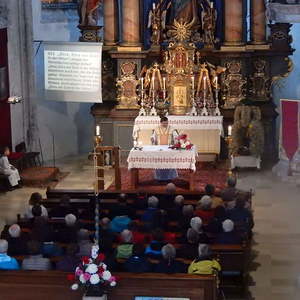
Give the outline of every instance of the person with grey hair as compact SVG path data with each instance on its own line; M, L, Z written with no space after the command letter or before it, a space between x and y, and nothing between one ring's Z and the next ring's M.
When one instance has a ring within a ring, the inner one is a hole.
M58 231L57 232L57 241L61 242L62 243L76 243L77 241L77 236L79 228L79 227L76 216L72 214L69 214L65 216L65 223L63 227Z
M8 231L9 235L7 239L8 245L8 252L7 250L8 255L12 256L21 255L26 255L27 253L27 248L28 234L22 233L21 230L20 226L18 224L14 224L9 227Z
M180 230L184 232L190 227L190 221L194 216L194 208L193 206L189 204L190 205L184 205L182 208L182 218L178 220L179 224Z
M191 228L198 234L199 238L199 242L202 243L209 243L210 241L210 240L206 234L203 230L203 223L201 218L199 217L193 217L190 222Z
M19 270L20 268L18 263L15 258L11 257L8 254L7 256L8 247L8 243L6 240L2 239L0 239L0 270Z
M182 244L181 245L177 252L178 253L178 257L183 258L189 259L193 259L197 256L198 250L199 239L199 235L194 229L190 228L187 230L186 237L186 242Z
M177 221L181 219L182 217L182 210L184 203L184 197L181 195L177 195L174 200L174 205L173 207L168 209L167 211L168 215L170 221Z
M126 259L130 257L132 255L133 245L132 241L133 239L133 235L131 231L127 229L126 229L121 232L120 237L122 243L119 245L118 246L116 250L116 258L122 258L122 259L126 258Z
M143 215L141 217L141 221L145 222L147 226L147 224L151 227L150 225L154 222L155 216L158 210L159 200L157 197L153 196L152 196L148 198L148 207L145 211Z
M212 200L210 196L204 195L200 200L198 203L197 210L196 208L195 214L201 218L204 224L208 224L214 217L214 211L212 208Z
M236 187L237 181L235 177L229 177L227 180L227 187L221 191L220 195L223 201L226 203L226 202L235 201L238 193L239 191Z
M199 244L198 249L198 253L197 258L195 258L188 268L188 273L191 274L207 275L216 274L221 271L221 267L219 263L212 256L212 254L209 245L205 244Z
M162 257L157 265L154 266L154 270L153 271L157 273L164 273L168 274L177 273L186 273L187 271L187 265L181 262L176 260L176 250L174 246L170 244L165 244L167 245L163 246L161 251L162 253Z
M93 244L91 240L89 231L85 229L80 229L78 232L78 243L79 251L78 255L81 256L90 256Z
M228 219L226 219L222 224L223 231L217 235L216 240L215 238L215 243L222 244L240 244L242 243L242 239L241 238L236 232L234 229L234 223L232 220Z

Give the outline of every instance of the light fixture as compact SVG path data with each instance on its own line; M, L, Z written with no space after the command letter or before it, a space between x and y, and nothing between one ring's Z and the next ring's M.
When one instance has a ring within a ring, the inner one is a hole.
M23 98L20 96L12 96L8 98L7 103L10 104L16 104L22 102Z

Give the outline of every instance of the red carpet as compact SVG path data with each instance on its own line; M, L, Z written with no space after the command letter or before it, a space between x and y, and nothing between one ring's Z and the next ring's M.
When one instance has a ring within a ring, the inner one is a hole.
M203 192L205 185L209 183L215 185L217 191L223 189L226 185L227 174L227 170L223 169L217 169L213 167L208 164L202 164L196 168L198 169L195 174L196 191ZM139 186L138 190L142 191L161 192L165 190L165 184L162 184L156 181L154 178L153 170L145 169L141 169L139 172ZM189 184L188 182L190 174L188 170L178 170L179 178L172 181L177 187L177 191L189 191ZM122 190L132 190L130 178L130 173L127 168L121 168L121 180ZM115 190L114 183L107 190Z
M21 176L24 186L37 187L44 188L48 187L48 186L52 188L56 186L59 181L66 177L69 173L60 173L59 169L58 168L50 167L31 167L33 168L28 168L22 171Z

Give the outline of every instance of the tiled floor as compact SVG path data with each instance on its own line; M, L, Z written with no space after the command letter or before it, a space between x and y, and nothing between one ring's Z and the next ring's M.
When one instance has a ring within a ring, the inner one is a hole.
M290 184L282 182L278 179L269 171L243 171L238 174L239 181L238 182L239 187L245 189L254 189L255 193L253 199L253 203L255 219L255 228L253 252L256 256L254 260L254 270L250 272L255 285L249 287L252 296L256 299L261 300L265 299L280 300L300 300L300 187ZM59 166L62 171L71 173L64 180L57 185L57 188L71 188L84 189L93 187L93 171L92 162L90 162L84 157L69 158L63 161L59 162ZM5 194L0 194L0 227L4 224L5 219L15 217L17 213L23 213L31 193L35 191L46 192L43 190L28 188L24 188ZM106 176L109 185L112 179L111 172L110 171Z

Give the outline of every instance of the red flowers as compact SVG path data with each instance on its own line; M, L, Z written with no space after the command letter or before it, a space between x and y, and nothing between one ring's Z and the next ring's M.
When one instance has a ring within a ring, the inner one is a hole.
M101 261L102 263L105 259L105 255L102 253L100 253L97 258L97 260Z
M88 264L89 262L89 257L88 256L84 256L83 258L82 256L82 260L83 264Z

